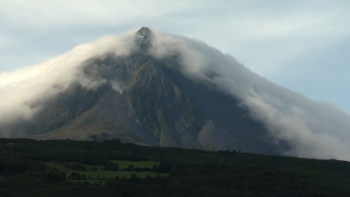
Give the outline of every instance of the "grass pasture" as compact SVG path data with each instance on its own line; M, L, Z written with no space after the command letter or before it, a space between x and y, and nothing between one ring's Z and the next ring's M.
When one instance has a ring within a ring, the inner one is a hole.
M92 167L96 167L97 169L101 170L105 167L101 165L87 165L75 162L68 162L64 163L54 162L45 162L45 165L49 167L50 169L54 168L58 169L62 171L73 171L69 168L66 168L65 165L70 165L70 166L74 164L78 164L86 167L88 172L89 171L90 171Z
M122 160L111 160L111 162L116 163L119 165L119 169L125 169L130 165L134 165L135 168L151 168L155 165L159 165L160 163L161 162L147 161L143 161L137 162Z
M101 185L105 185L105 182L108 180L67 180L64 182L73 183L82 183L87 182L93 185L93 184L97 184L101 183Z
M147 176L154 177L158 174L153 172L149 172L141 171L143 172L127 171L94 171L87 171L83 172L75 171L73 172L78 172L82 175L84 173L87 178L89 177L92 179L113 179L117 176L120 178L124 177L128 178L133 174L134 174L139 177L144 178ZM67 177L74 171L65 171ZM162 176L168 176L168 174L166 173L163 173L158 175Z
M103 171L104 166L100 165L86 165L75 162L68 162L64 163L54 162L45 162L45 165L51 169L55 168L62 171L66 173L67 179L72 172L77 172L81 174L81 175L85 175L86 179L78 180L67 180L67 182L78 182L82 183L85 181L92 183L92 184L102 182L100 183L104 184L105 180L113 179L117 177L122 178L122 177L129 178L133 174L139 177L144 178L147 176L154 177L158 174L160 176L169 176L169 173L157 173L146 171L142 171L138 172L134 171ZM134 165L135 168L151 168L155 165L159 165L159 162L147 161L137 162L122 160L114 160L110 162L117 163L119 166L120 170L126 168L130 165ZM85 166L87 169L87 171L79 171L70 169L66 167L66 165L79 164ZM96 167L99 171L91 171L91 167Z
M160 163L161 162L147 161L142 161L138 162L122 160L111 160L111 162L116 163L119 165L119 169L125 169L130 165L134 165L135 168L151 168L155 165L159 165ZM54 162L45 162L45 165L49 167L51 168L49 169L55 168L64 171L71 171L71 169L65 167L65 165L69 165L78 164L85 166L87 169L89 172L92 167L96 167L97 169L101 170L105 167L101 165L86 165L75 162L68 162L64 163Z

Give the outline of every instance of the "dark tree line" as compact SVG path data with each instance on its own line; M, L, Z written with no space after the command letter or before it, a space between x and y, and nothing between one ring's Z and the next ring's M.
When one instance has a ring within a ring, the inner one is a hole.
M22 139L0 139L0 196L85 196L153 196L167 196L171 197L182 196L289 196L350 196L350 163L345 161L305 159L278 156L258 155L244 153L233 151L221 151L215 152L196 150L187 150L176 148L145 147L132 144L124 144L117 140L111 140L103 142L95 142L64 140L41 141ZM146 161L156 161L161 163L151 168L138 168L131 165L124 170L136 172L130 177L117 177L110 180L106 179L94 184L90 183L85 171L97 171L97 167L89 167L89 165L103 165L106 171L120 171L119 164L111 162L111 160ZM45 166L44 162L60 162L68 168L74 170L70 174ZM148 171L158 173L169 173L166 177L159 176L140 178L135 173L139 171ZM76 164L67 164L72 161Z

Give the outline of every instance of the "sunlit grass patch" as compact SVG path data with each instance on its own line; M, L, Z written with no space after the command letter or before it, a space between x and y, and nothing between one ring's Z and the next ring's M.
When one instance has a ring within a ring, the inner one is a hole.
M84 173L86 178L97 179L113 179L117 176L120 178L124 177L123 176L127 178L130 178L131 175L134 174L139 177L144 178L147 176L154 177L158 174L153 172L140 171L142 172L128 171L100 171L92 172L94 171L90 171L86 172L78 172L82 175ZM70 177L68 176L74 171L65 171L66 175L66 177ZM164 176L169 176L169 174L167 173L161 173L157 175Z
M134 168L152 168L155 164L157 167L160 163L161 162L147 161L142 161L136 162L132 161L120 160L111 160L111 162L116 163L118 164L120 169L125 169L130 165L134 165Z
M64 182L75 183L82 183L87 182L93 185L94 184L100 184L101 182L101 185L105 185L106 180L67 180Z

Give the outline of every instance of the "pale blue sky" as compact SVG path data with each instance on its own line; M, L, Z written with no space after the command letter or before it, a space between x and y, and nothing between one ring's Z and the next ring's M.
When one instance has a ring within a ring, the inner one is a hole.
M114 1L106 0L94 1L90 0L80 1L63 0L55 1L33 0L29 1L17 0L0 0L0 72L10 72L18 68L36 64L66 52L78 44L93 41L107 34L117 34L142 26L151 26L168 33L179 34L202 40L226 53L230 54L247 67L264 77L276 83L303 94L317 101L325 101L333 103L350 113L350 20L350 1L294 0L295 1L266 0L206 1L202 0L194 1Z

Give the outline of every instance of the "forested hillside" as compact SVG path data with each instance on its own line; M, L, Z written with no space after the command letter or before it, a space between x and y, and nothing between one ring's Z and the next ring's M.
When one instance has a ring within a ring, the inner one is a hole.
M76 196L202 196L320 196L350 196L350 163L346 161L306 159L278 156L259 155L244 153L237 151L222 151L214 152L198 150L188 150L177 148L168 148L141 146L130 143L123 144L118 140L110 140L102 142L63 140L39 141L27 139L0 139L0 197L15 196Z

